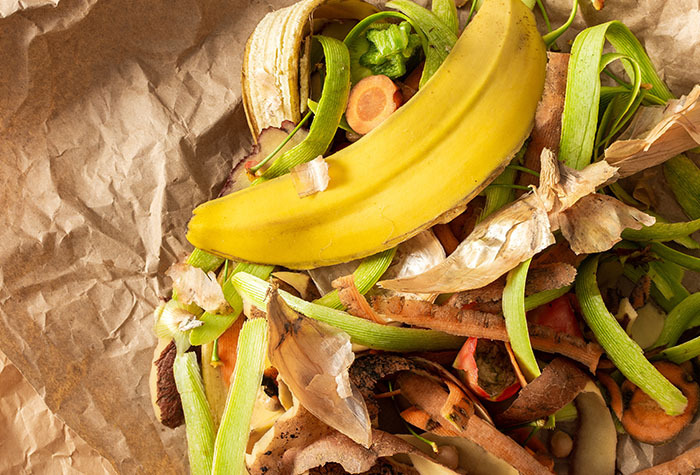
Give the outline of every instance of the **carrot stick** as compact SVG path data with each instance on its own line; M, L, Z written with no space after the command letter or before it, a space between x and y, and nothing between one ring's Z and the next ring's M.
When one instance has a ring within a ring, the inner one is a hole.
M391 115L402 103L402 95L399 89L389 77L382 75L375 75L364 78L355 85L350 92L346 114L347 122L354 131L360 134L365 134L369 132Z

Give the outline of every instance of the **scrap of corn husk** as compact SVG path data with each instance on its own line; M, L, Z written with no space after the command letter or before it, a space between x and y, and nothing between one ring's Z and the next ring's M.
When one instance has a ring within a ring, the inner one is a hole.
M623 135L605 151L605 160L618 168L618 174L623 178L659 164L681 153L700 145L700 85L696 85L689 94L678 100L670 101L665 108L657 107L642 108Z
M173 289L178 293L178 301L187 304L193 303L210 313L224 313L228 306L221 287L216 278L216 276L213 272L205 273L202 269L183 263L176 263L167 271L167 275L173 279Z
M571 239L575 231L578 250L585 252L594 245L586 236L587 230L573 224L582 222L587 213L597 211L588 209L593 203L588 200L581 202L582 198L593 193L597 187L616 177L616 168L603 161L592 164L580 171L568 168L556 159L550 150L544 148L541 158L541 181L539 187L533 187L532 191L509 205L501 209L479 224L448 258L425 273L409 278L380 281L382 287L398 291L411 292L455 292L480 288L492 282L515 266L553 244L555 240L552 233L565 224ZM634 220L622 219L607 221L611 227L609 240L620 239L621 225L629 223L640 230L642 223L655 222L653 217L642 218L639 211L620 203L613 205L605 203L621 213L629 213L636 217ZM578 208L572 217L567 217L564 213L573 207Z
M279 372L280 376L303 406L322 421L363 446L369 447L372 440L370 419L364 400L357 389L349 380L348 370L354 360L354 355L349 337L346 333L334 327L306 317L289 308L273 287L267 306L267 316L270 326L269 358L272 364Z
M291 177L296 191L299 197L303 198L325 190L329 184L330 178L328 171L328 165L321 155L308 162L298 165L291 170Z

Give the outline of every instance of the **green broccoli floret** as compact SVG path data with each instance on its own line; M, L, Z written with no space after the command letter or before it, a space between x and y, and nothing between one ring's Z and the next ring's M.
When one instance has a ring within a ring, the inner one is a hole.
M405 21L399 24L375 24L366 31L366 38L369 43L369 49L361 56L359 61L361 65L371 70L373 74L382 74L394 79L398 78L406 74L408 62L416 58L420 51L421 42L419 36L411 31L411 25Z

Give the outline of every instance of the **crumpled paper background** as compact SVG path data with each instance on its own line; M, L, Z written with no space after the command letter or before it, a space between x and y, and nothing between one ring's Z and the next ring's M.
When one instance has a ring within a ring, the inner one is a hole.
M176 473L186 471L184 430L169 430L157 424L151 410L147 379L154 341L151 311L168 289L162 272L189 250L183 234L193 206L217 194L228 170L251 144L240 100L240 68L245 39L266 12L292 1L250 2L214 0L0 0L0 243L0 347L55 414L122 473ZM573 28L621 18L641 39L676 95L686 92L700 77L700 3L696 0L610 0L601 13L584 4ZM56 442L39 422L27 421L27 429L37 436L15 445L24 452L26 472L41 472L42 455L54 451ZM674 454L625 450L636 457L621 468L626 472L667 459ZM561 24L570 10L570 0L547 1L554 25ZM0 388L3 403L39 407L39 399L12 397L16 389ZM0 472L17 470L0 465Z

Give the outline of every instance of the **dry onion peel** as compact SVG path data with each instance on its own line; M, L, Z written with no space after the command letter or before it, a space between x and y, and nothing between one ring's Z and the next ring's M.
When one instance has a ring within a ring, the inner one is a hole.
M328 171L328 165L321 155L308 162L297 165L291 171L291 175L293 183L299 197L303 198L325 190L329 184L330 178Z
M280 296L277 289L273 286L267 302L267 316L270 326L270 346L269 357L272 364L295 396L303 406L322 421L365 447L369 447L371 443L371 428L369 415L364 400L355 386L351 384L348 372L354 358L349 336L343 331L324 323L306 317L292 310Z

